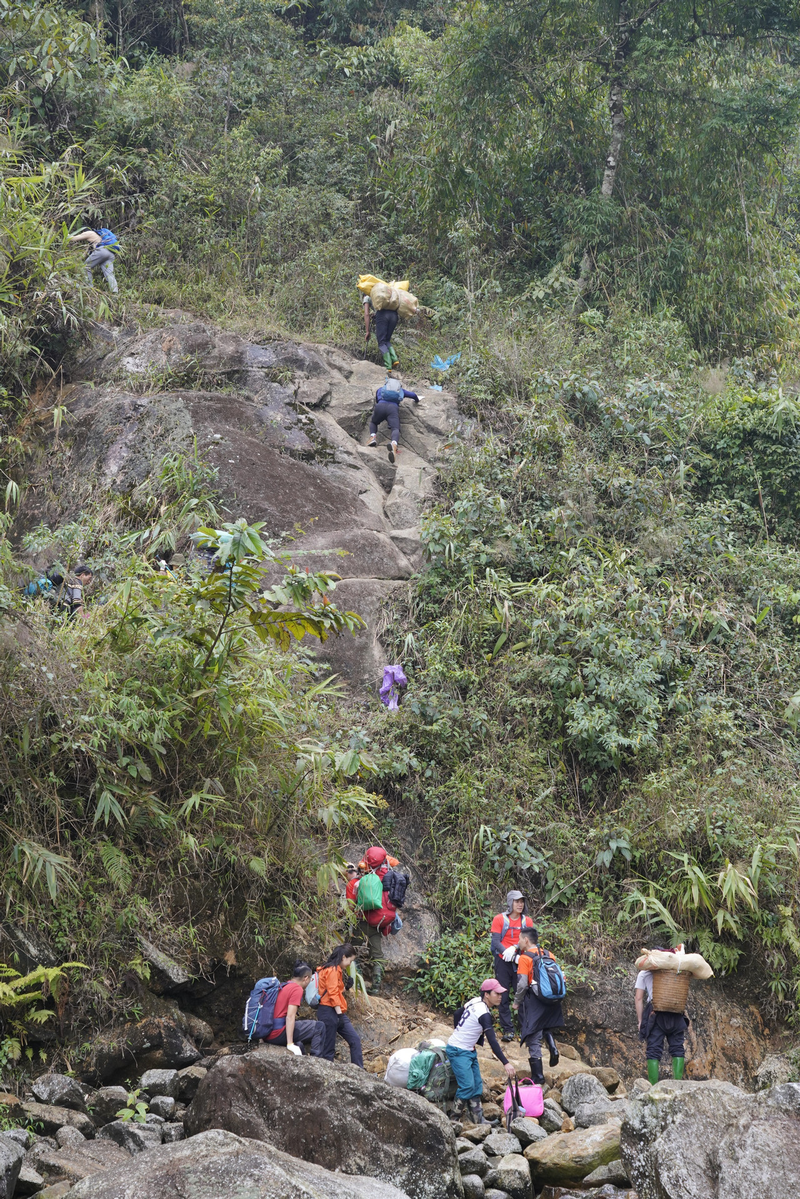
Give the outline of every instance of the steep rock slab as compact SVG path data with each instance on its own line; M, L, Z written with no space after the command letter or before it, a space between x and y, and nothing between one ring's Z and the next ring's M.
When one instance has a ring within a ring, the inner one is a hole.
M800 1084L787 1083L753 1096L728 1083L714 1080L706 1082L662 1082L645 1094L633 1097L621 1131L622 1158L640 1199L757 1199L795 1199L800 1189Z
M190 1137L211 1128L223 1128L238 1135L269 1143L282 1151L332 1170L374 1177L405 1191L411 1199L460 1199L462 1188L453 1128L441 1111L414 1094L400 1092L354 1067L334 1065L315 1059L257 1051L221 1060L202 1081L184 1119Z
M579 1182L598 1168L620 1157L620 1124L616 1121L599 1126L563 1133L557 1132L528 1146L523 1153L529 1162L534 1183L538 1188L546 1184L556 1184L567 1185Z
M227 1131L210 1130L190 1139L142 1153L128 1163L83 1181L70 1191L70 1199L219 1199L222 1195L227 1199L407 1199L404 1193L391 1185L368 1178L350 1178L289 1156L264 1143L241 1138Z
M346 632L331 637L316 650L317 657L328 664L333 672L341 675L351 683L365 689L374 689L380 685L386 658L380 639L382 629L384 605L403 584L398 581L387 581L370 578L347 578L337 584L332 600L340 609L356 612L365 621L365 627L353 634ZM306 638L304 643L315 649L317 644Z

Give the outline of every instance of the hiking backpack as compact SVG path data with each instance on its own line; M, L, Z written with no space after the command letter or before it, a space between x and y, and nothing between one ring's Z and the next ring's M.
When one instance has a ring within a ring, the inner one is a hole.
M410 882L410 876L406 873L396 869L390 869L385 875L382 881L383 890L387 892L389 899L395 908L403 908L405 895Z
M280 979L270 976L258 980L250 994L246 1004L242 1027L248 1041L267 1037L274 1029L274 1008L281 986Z
M308 1005L315 1008L319 1006L321 999L321 994L319 988L319 982L318 971L315 971L312 976L305 989L305 1000Z
M376 873L371 872L360 878L356 900L357 907L364 912L379 910L383 907L383 888L382 881Z
M400 404L404 397L404 390L401 384L397 381L387 377L385 384L380 389L379 399Z
M454 1080L454 1074L445 1047L430 1045L425 1049L420 1051L412 1061L409 1071L407 1089L411 1090L433 1103L442 1106L449 1096Z
M500 936L501 942L505 937L509 930L510 926L510 919L508 915L504 913L502 929ZM521 929L532 929L534 926L533 919L525 914L522 919Z
M100 236L101 240L98 244L99 247L110 249L113 253L117 253L121 248L118 238L110 229L102 227L96 231Z
M533 965L533 989L543 1003L555 1004L560 1002L566 995L566 982L561 968L552 956L546 951L540 951L532 955Z

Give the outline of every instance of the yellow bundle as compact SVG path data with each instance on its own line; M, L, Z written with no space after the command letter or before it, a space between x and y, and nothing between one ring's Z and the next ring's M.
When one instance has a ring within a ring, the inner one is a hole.
M417 315L419 308L419 301L413 294L397 285L398 299L398 303L397 310L400 316L409 318Z
M695 978L703 980L713 977L713 970L703 957L699 954L686 954L681 944L674 952L643 949L641 955L636 962L636 970L659 971L668 971L687 974Z
M399 306L399 293L397 288L389 284L382 282L377 282L372 288L370 295L373 308L377 311L381 311L386 309L397 310Z
M370 295L375 284L382 284L386 285L385 281L371 274L359 275L358 288L363 294ZM409 287L409 280L403 281L393 281L388 284L389 288L394 288L407 292Z

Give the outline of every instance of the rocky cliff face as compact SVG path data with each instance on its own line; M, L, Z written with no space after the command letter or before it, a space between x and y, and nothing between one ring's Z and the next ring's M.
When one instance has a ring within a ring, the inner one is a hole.
M420 518L423 505L435 488L436 465L456 437L470 433L451 395L409 378L403 382L420 393L421 404L405 401L401 408L402 450L395 465L389 463L384 425L378 449L367 449L368 423L376 388L385 381L384 369L328 347L281 342L259 345L178 312L166 312L163 327L149 330L98 328L91 345L72 366L62 399L68 411L56 453L52 435L36 463L21 519L29 526L44 521L53 526L77 514L88 494L99 488L125 493L144 481L168 451L198 452L219 471L219 486L231 517L264 522L267 533L282 542L299 565L341 574L335 602L362 615L368 627L354 638L342 637L325 645L324 658L356 687L376 686L385 660L379 645L382 605L421 564Z

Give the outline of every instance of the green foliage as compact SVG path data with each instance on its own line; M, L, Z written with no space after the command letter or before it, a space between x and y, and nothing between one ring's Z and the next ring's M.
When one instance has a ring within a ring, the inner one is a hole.
M54 1015L53 1010L42 1005L52 996L58 1011L63 1012L69 986L68 969L86 969L81 963L68 962L58 967L39 967L24 975L6 964L0 964L0 1075L9 1066L19 1061L24 1052L29 1059L33 1052L25 1047L30 1034Z
M477 924L473 927L445 934L430 947L422 959L414 985L423 999L435 1006L452 1012L479 993L480 984L492 974L492 962L485 925Z
M139 1099L140 1089L136 1089L128 1093L126 1106L116 1113L116 1117L124 1122L128 1122L142 1124L146 1124L146 1117L149 1110L149 1103Z

